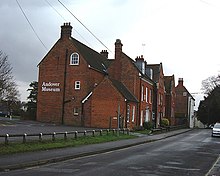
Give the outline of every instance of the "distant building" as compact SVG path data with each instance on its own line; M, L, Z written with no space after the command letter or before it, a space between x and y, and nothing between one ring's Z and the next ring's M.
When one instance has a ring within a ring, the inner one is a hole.
M194 112L195 100L191 94L188 91L183 84L183 78L179 78L178 83L178 84L175 89L176 95L175 103L176 103L175 109L175 113L176 123L178 125L185 124L192 128L194 127L195 118L194 117Z
M147 70L148 68L151 72L152 70L153 76L152 76L154 83L155 81L154 92L154 109L155 115L154 113L155 119L156 127L159 127L161 123L161 119L165 116L165 94L164 77L163 68L162 63L158 64L147 64Z
M174 75L170 76L164 76L165 92L165 117L169 119L170 125L175 125L175 100L176 96L175 89L175 79Z

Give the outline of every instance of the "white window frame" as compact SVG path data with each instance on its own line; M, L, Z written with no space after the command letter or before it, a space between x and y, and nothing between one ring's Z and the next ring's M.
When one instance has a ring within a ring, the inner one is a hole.
M149 122L150 118L149 120L149 109L146 109L145 112L145 122Z
M133 106L132 113L132 122L134 122L135 118L135 106Z
M149 102L151 105L153 101L153 91L154 90L150 89Z
M146 102L148 102L148 87L146 87Z
M75 81L75 90L80 90L81 84L80 86L80 81Z
M127 105L127 122L131 121L130 120L130 105Z
M142 84L141 89L141 101L144 101L144 86Z
M73 112L74 116L78 116L79 114L79 108L78 107L74 107Z
M79 65L79 54L75 52L71 54L70 59L70 65Z
M143 110L141 110L140 125L141 126L143 126Z

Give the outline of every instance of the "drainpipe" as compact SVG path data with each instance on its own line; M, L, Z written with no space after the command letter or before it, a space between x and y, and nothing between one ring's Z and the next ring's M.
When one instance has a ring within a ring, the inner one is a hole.
M139 114L139 120L138 125L140 128L141 116L141 106L142 102L141 98L142 94L141 96L142 92L142 88L141 79L140 77L140 95L139 93L140 97L139 107L139 111L138 116Z
M126 108L126 114L125 118L126 116L125 121L125 128L127 128L128 124L127 120L128 110L128 104L127 100L125 100ZM130 118L130 113L129 116ZM131 110L131 107L130 108Z
M65 59L64 74L64 78L63 91L63 95L62 110L62 124L64 124L64 120L65 106L65 102L66 88L66 82L67 68L68 53L68 49L66 49Z

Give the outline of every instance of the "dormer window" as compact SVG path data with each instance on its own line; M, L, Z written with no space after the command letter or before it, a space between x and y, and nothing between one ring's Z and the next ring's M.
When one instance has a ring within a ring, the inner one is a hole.
M79 54L77 53L72 53L70 57L70 65L79 65Z

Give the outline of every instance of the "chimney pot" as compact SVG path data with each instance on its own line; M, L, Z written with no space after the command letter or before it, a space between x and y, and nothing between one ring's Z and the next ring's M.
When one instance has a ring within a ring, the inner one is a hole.
M108 54L107 50L103 50L99 53L102 55L106 57L107 58L108 58Z
M72 27L70 23L71 22L67 23L64 23L62 27L61 25L61 38L67 38L71 37Z
M179 78L178 80L178 84L181 85L183 85L183 78Z

